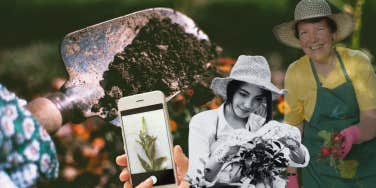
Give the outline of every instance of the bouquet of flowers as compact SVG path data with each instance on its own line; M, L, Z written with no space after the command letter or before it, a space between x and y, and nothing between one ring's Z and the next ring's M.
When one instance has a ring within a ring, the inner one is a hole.
M324 145L321 149L320 151L321 153L321 158L325 158L329 157L331 158L331 162L334 162L334 160L338 160L339 159L339 155L341 151L340 145L341 146L343 140L343 136L339 133L337 132L331 133L327 131L320 131L319 134L320 137L324 139Z
M200 176L192 179L190 182L193 187L211 187L218 183L225 184L229 186L246 187L253 187L259 184L273 185L280 184L285 185L285 178L282 174L286 170L289 161L283 151L283 144L277 140L271 140L273 139L265 140L260 137L256 137L249 141L230 146L225 144L213 153L212 156L222 156L222 160L223 164L218 174L214 180L210 182L205 179L205 172L201 172ZM230 148L237 148L237 150L234 154L223 156L224 148ZM222 178L225 176L231 176L228 183L222 181L229 178ZM206 172L211 169L205 169ZM276 187L282 187L281 185Z
M288 160L282 151L282 143L276 140L264 140L261 138L257 137L250 141L245 144L241 145L239 151L237 155L233 160L229 161L229 164L239 160L243 167L241 171L241 182L253 185L256 185L260 183L265 183L272 184L278 177L282 178L282 172L284 172L288 164Z
M203 170L197 168L197 173L189 175L186 180L190 182L193 187L212 187L218 185L228 187L257 187L260 185L267 187L286 187L286 178L285 174L287 166L296 167L304 167L308 165L310 157L309 153L305 146L301 142L301 136L298 128L282 123L275 121L270 121L256 130L252 132L242 129L238 129L227 132L216 142L212 144L211 152L208 159L201 160L205 167Z
M356 173L357 168L359 164L359 162L355 160L343 160L339 159L340 154L341 150L341 145L344 139L344 137L338 132L330 132L325 130L321 130L318 134L324 141L323 146L320 151L320 160L325 160L329 159L329 164L337 170L341 176L341 177L350 179L354 177Z

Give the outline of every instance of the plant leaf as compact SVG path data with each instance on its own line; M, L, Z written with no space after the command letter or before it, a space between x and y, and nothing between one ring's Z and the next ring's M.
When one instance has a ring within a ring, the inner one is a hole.
M339 171L342 178L352 179L355 175L357 171L357 166L358 168L359 162L356 160L343 160L343 162L339 163L338 168Z
M152 160L153 159L155 158L156 148L155 143L156 139L154 138L153 137L151 141L150 139L150 144L148 149L150 149L148 151Z
M164 163L167 159L167 157L159 157L159 158L155 160L155 166L157 166L159 170L163 170L161 169L162 167L163 161Z
M145 118L143 116L142 118L141 122L142 120L142 125L141 132L146 135L147 135L146 124Z
M140 137L140 141L137 143L141 143L140 144L145 152L147 151L147 145L148 147L147 138L145 137Z
M142 127L139 133L139 140L137 140L137 144L138 142L142 147L144 151L144 152L148 159L150 163L147 162L138 155L137 155L140 162L143 167L146 171L156 170L160 170L162 164L166 159L166 157L161 157L157 159L155 159L156 155L156 147L155 142L156 144L157 137L150 135L148 135L147 130L147 125L144 117L143 116L141 120L142 122Z
M144 169L144 170L148 172L149 170L150 172L152 168L151 167L145 160L141 158L141 156L137 154L137 156L139 160L140 161L142 166Z
M161 168L164 161L168 160L167 159L166 157L161 157L159 158L154 161L155 169L156 170L163 170Z
M136 140L136 142L142 146L143 144L144 143L140 140Z
M331 139L331 133L325 130L321 130L323 131L318 132L318 136L322 138L324 141L324 145L326 146L330 143Z

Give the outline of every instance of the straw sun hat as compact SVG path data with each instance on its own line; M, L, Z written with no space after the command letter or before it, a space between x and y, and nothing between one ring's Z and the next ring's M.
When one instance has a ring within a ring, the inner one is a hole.
M271 91L273 100L275 99L280 95L286 94L287 90L284 89L282 90L276 87L271 81L271 74L268 63L264 57L260 56L252 56L240 55L237 60L237 61L231 70L229 77L223 78L218 77L214 78L211 84L211 88L215 94L220 95L225 101L227 97L227 86L232 80L236 80L251 84L258 86L263 89Z
M297 48L301 48L300 46L299 39L295 35L295 24L300 21L313 18L326 17L330 18L336 23L337 27L337 36L335 41L341 41L352 33L354 29L355 21L353 16L349 14L345 13L341 13L333 14L328 3L324 0L301 0L296 6L294 16L294 20L292 21L283 23L274 27L273 32L277 39L283 43L289 46Z

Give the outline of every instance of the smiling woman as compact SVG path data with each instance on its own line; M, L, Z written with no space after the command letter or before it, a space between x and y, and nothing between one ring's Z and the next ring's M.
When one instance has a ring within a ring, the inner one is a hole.
M340 157L342 164L353 163L359 164L355 169L355 175L349 179L341 174L329 160L313 160L308 167L302 170L304 188L317 187L357 187L374 187L376 162L368 159L373 159L376 155L369 150L376 147L376 127L374 123L376 119L376 77L369 58L361 51L340 47L336 47L335 43L344 39L352 33L354 26L354 20L351 15L344 13L332 14L329 4L324 0L300 0L295 9L295 20L278 25L274 29L275 37L286 45L302 49L306 55L290 65L286 74L285 87L290 91L286 96L286 101L290 108L289 112L284 115L286 123L298 126L303 130L303 140L311 154L311 158L319 158L320 148L324 145L324 141L320 136L320 131L339 132L345 138L341 145ZM365 159L361 156L370 156Z
M225 117L229 117L229 121L233 122L232 126L235 128L244 128L244 120L249 117L251 113L257 113L261 115L266 117L267 113L267 97L269 93L254 85L240 81L233 80L229 84L227 89L228 97L229 104L225 105Z
M240 156L244 157L243 152L257 152L259 150L270 154L278 165L273 167L273 161L267 164L263 162L259 163L266 165L268 170L264 173L270 173L274 170L279 172L279 168L285 169L285 158L276 152L281 150L274 148L273 144L267 145L272 140L260 141L266 147L256 144L260 143L252 137L268 135L269 131L259 132L265 127L271 126L273 128L277 126L290 127L296 131L300 140L299 130L293 127L272 120L272 100L286 93L286 90L279 89L271 83L271 75L268 63L264 57L258 56L251 56L241 55L233 67L229 77L223 78L214 78L211 84L211 88L214 93L222 97L225 101L218 109L201 112L193 117L190 122L189 129L189 168L186 178L193 186L200 187L207 186L222 187L229 187L233 186L238 187L240 183L248 186L261 184L265 186L276 186L276 180L281 180L282 184L287 183L279 177L280 173L269 174L264 176L257 172L246 173L247 166L234 161ZM249 147L249 143L254 143L256 147ZM261 160L261 155L256 154L257 158ZM276 147L280 147L283 144L277 144ZM243 138L247 143L241 141ZM284 159L279 160L279 156Z
M296 24L296 29L299 38L300 44L305 54L309 56L312 60L318 64L327 64L327 60L331 64L335 59L335 55L333 55L333 44L335 40L336 36L336 30L329 26L333 21L328 18L319 18L317 19L304 20Z

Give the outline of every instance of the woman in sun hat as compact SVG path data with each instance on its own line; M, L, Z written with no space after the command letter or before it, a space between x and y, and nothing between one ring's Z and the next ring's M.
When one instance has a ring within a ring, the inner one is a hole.
M286 96L286 101L290 108L289 112L285 114L285 123L298 126L303 132L303 142L308 149L312 159L318 159L320 155L320 150L325 141L319 136L320 131L339 132L344 138L340 148L334 155L343 160L340 166L330 165L329 159L312 160L307 168L302 169L302 181L304 188L315 187L374 187L376 180L376 142L375 138L376 134L376 76L370 62L370 58L361 51L336 46L335 44L349 36L352 32L354 27L354 19L351 15L344 13L332 14L329 4L324 0L300 0L295 9L295 20L275 26L273 31L277 39L288 46L302 49L305 55L290 65L286 73L285 86L289 92ZM348 176L341 173L341 168L345 166L344 170L355 174Z
M217 109L202 112L192 117L189 127L189 167L186 180L199 187L204 186L197 182L202 178L211 183L203 185L218 187L230 187L230 183L234 182L238 182L240 178L239 173L241 169L237 165L219 172L222 166L226 161L231 159L238 151L237 143L229 144L229 136L238 135L240 139L244 138L242 132L256 132L262 128L266 124L273 122L273 126L278 124L282 124L272 120L272 100L286 93L286 90L281 90L271 83L271 75L268 63L264 57L260 56L252 56L240 55L233 67L229 77L221 78L214 78L211 85L213 92L223 98L225 102ZM295 136L300 140L300 133L298 129L289 125L283 124L281 129L289 128L288 132ZM305 150L300 152L303 156L303 163L308 164L309 158L308 151ZM265 130L265 133L269 131Z

